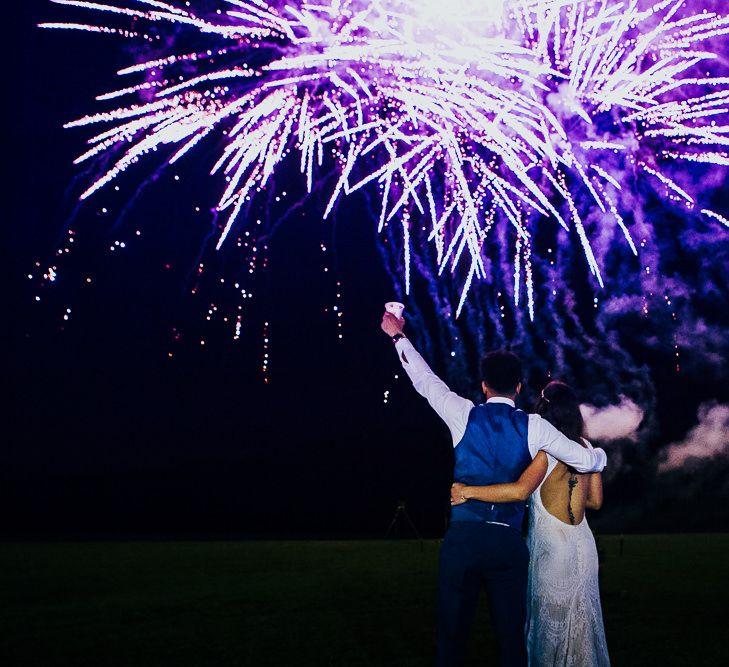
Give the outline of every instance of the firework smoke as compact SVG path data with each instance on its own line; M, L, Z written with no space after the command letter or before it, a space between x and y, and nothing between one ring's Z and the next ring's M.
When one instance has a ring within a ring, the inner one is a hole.
M687 435L683 441L670 445L664 452L664 460L659 467L660 472L682 467L689 459L703 460L718 457L725 459L729 452L729 405L713 404L701 404L698 414L698 423Z

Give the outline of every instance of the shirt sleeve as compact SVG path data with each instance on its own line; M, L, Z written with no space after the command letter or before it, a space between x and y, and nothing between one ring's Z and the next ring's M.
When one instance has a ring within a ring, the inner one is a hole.
M401 338L395 345L400 360L416 391L428 400L429 404L447 425L451 433L454 447L459 443L465 432L470 411L474 406L473 402L458 395L449 388L431 369L407 338Z
M536 414L529 414L528 445L533 458L539 450L544 450L556 459L574 468L580 473L601 472L607 464L607 454L600 448L586 448L568 438L546 420Z

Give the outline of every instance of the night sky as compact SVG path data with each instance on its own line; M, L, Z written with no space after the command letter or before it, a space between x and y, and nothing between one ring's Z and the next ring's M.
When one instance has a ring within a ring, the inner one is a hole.
M207 175L211 160L205 149L179 168L123 176L119 190L76 205L91 173L72 164L87 135L61 126L93 109L95 95L112 87L112 73L129 62L120 42L100 36L38 30L35 24L62 16L62 9L36 0L13 7L12 84L6 84L6 104L14 115L6 130L12 154L6 159L5 254L4 366L7 372L1 479L7 538L111 537L384 536L401 500L420 535L441 536L447 520L452 451L448 431L410 386L379 324L383 303L394 297L391 279L384 267L370 207L364 196L351 196L339 206L332 221L321 222L321 202L300 199L297 172L279 174L276 187L292 193L285 202L261 201L261 215L276 221L270 236L260 239L255 274L249 274L250 246L214 253L216 183ZM651 369L656 391L650 433L640 447L624 440L605 445L616 466L608 472L605 508L590 523L605 531L729 529L729 466L722 452L659 475L660 449L685 438L696 424L699 405L729 403L725 374L675 373L659 356L637 360ZM58 263L58 278L51 284L39 278L45 269ZM428 360L446 375L445 350ZM243 301L231 286L239 281L254 293ZM234 340L234 318L243 312L239 339ZM727 350L727 329L716 349ZM72 250L54 259L59 247ZM589 399L589 386L577 389ZM729 322L726 312L714 318Z

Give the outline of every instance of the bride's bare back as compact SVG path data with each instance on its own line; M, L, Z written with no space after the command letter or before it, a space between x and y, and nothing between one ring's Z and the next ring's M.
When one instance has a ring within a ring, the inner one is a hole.
M555 467L545 480L539 492L545 509L553 516L566 524L579 525L584 518L586 508L591 509L599 509L602 503L602 494L600 474L581 474L573 472L563 462L557 462Z

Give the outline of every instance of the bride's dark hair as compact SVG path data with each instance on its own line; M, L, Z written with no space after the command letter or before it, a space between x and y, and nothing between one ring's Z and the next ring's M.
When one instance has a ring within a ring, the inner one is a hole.
M579 442L584 433L584 422L579 407L579 402L573 389L563 382L553 381L546 385L536 403L535 411L572 440Z

